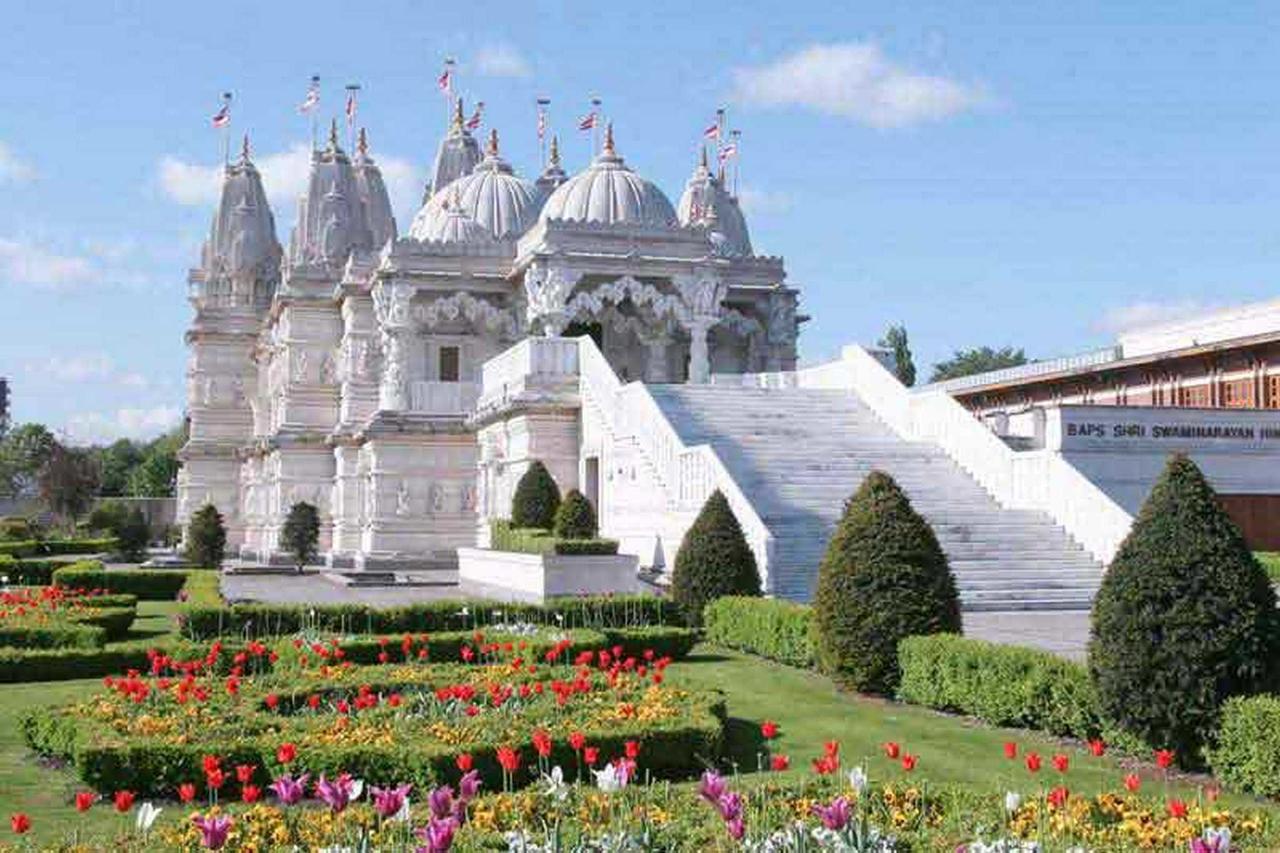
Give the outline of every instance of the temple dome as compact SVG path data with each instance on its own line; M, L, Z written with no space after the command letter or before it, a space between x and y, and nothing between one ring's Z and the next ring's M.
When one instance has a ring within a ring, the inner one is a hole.
M462 98L455 101L455 108L449 128L438 147L431 178L426 187L423 200L424 204L434 195L454 181L470 173L482 158L478 142L467 129L463 114Z
M718 254L739 257L752 255L752 249L747 225L737 199L724 188L722 181L712 174L708 166L705 147L702 152L701 161L688 181L677 206L678 220L683 225L702 225L707 228L709 238L715 247Z
M593 223L665 226L675 223L677 218L671 203L657 186L631 170L614 151L611 125L607 130L604 148L588 168L570 178L551 193L541 211L542 220L564 220Z
M439 233L451 210L459 210L479 224L494 239L516 239L536 222L543 195L534 184L515 175L510 165L498 155L496 130L491 134L485 157L470 174L463 176L433 195L417 214L409 235L418 240L432 239L425 235Z
M441 193L446 199L432 214L415 221L411 234L413 238L420 241L450 244L480 244L493 242L494 238L487 228L466 213L462 208L458 195L457 181Z
M222 287L225 298L239 304L262 304L269 301L278 280L282 251L276 237L274 219L259 174L250 159L248 140L246 135L239 160L226 166L218 207L212 221L209 237L203 247L201 264L209 286L214 289Z
M397 236L396 224L383 176L369 153L368 139L365 129L361 128L358 135L357 152L353 162L354 175L358 192L364 205L366 221L372 237L374 247L381 247Z

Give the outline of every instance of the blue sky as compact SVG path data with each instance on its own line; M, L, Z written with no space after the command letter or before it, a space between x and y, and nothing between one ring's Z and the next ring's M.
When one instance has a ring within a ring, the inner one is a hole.
M1101 345L1126 325L1212 306L1274 297L1280 259L1280 5L1265 4L1101 3L563 3L55 3L12 0L0 39L0 374L11 377L16 418L44 421L80 440L153 434L181 416L186 276L207 229L220 147L207 122L223 89L235 91L235 131L249 130L285 242L309 130L295 109L313 72L324 78L324 115L340 111L342 83L362 83L361 117L392 185L402 229L407 226L446 112L434 81L445 55L457 56L460 92L487 102L486 121L502 133L504 154L525 174L537 170L533 99L545 94L571 171L584 166L589 144L572 124L598 92L629 163L676 198L693 162L701 130L723 102L742 135L741 184L756 250L781 255L812 319L800 338L804 359L821 360L849 341L873 341L890 321L906 323L922 369L959 346L1012 344L1039 358Z

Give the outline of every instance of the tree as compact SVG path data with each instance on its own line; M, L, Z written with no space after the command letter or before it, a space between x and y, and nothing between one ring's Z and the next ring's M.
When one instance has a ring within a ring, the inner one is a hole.
M549 530L553 527L556 513L560 503L560 493L557 485L543 462L534 460L519 481L513 499L511 524L517 528L535 528Z
M185 441L185 427L180 427L167 434L159 437L148 444L139 463L130 473L128 484L128 494L137 497L173 497L179 464L177 453Z
M724 495L717 489L707 500L693 524L686 533L677 553L671 587L672 599L682 612L688 624L695 627L702 625L704 605L720 597L731 595L761 595L761 584L757 564L740 525Z
M129 509L124 502L117 500L101 501L93 508L88 517L87 524L90 531L116 537L120 529L126 522Z
M898 642L908 636L961 631L961 618L955 581L931 526L914 510L905 494L888 474L873 470L848 502L820 565L813 605L817 657L821 668L842 683L860 691L888 694L895 690L900 678L897 654Z
M104 496L125 496L128 492L130 476L134 468L141 462L143 455L138 445L131 440L122 438L111 444L97 450L101 474L100 494Z
M1221 704L1231 696L1260 692L1272 686L1280 640L1275 594L1267 577L1197 466L1186 455L1174 454L1159 477L1105 575L1093 607L1089 662L1103 713L1152 746L1173 749L1188 765L1199 763L1201 748L1214 733Z
M40 472L38 479L41 498L51 511L73 522L88 509L99 487L99 471L96 461L87 449L71 448L55 443L52 451Z
M213 504L206 504L191 517L186 534L185 553L186 559L196 567L220 568L224 558L226 542L226 532L222 517Z
M10 497L35 494L40 472L50 457L57 442L52 433L42 424L27 423L11 429L0 443L0 492Z
M128 561L136 562L142 560L146 555L146 550L150 540L150 528L144 515L138 507L133 507L127 511L113 534L118 540L119 553Z
M877 345L893 352L895 363L894 373L902 384L908 387L914 386L916 379L916 371L906 329L904 325L898 324L889 326L883 338L882 337Z
M1008 346L998 349L983 347L956 351L950 359L935 364L930 381L936 382L1027 364L1027 359L1023 349L1014 349Z
M597 520L595 512L591 504L578 489L570 489L556 512L553 531L557 537L568 539L590 539L595 537L597 532Z
M281 533L281 544L284 549L293 555L298 573L302 572L305 565L316 558L320 523L316 507L306 502L298 502L291 506Z

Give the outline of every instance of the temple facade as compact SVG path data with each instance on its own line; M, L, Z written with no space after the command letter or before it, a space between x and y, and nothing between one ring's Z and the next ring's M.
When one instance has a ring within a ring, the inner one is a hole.
M599 154L576 175L565 172L555 141L535 179L524 178L502 157L496 131L481 145L466 128L460 101L436 155L421 208L402 237L364 131L351 155L340 147L336 126L312 157L311 173L287 247L283 248L247 144L225 173L222 194L199 267L190 273L190 299L196 315L188 331L187 403L191 427L179 479L178 523L209 502L225 516L229 551L251 561L283 561L279 536L290 507L301 500L317 506L322 520L321 549L329 566L361 570L416 569L450 566L457 547L475 544L498 496L486 493L477 414L484 365L528 336L590 336L622 382L705 383L714 374L794 370L799 324L796 289L786 286L782 259L755 254L739 203L702 156L674 206L660 188L627 166L608 127ZM529 459L511 455L520 437L507 437L512 445L482 451L519 467Z

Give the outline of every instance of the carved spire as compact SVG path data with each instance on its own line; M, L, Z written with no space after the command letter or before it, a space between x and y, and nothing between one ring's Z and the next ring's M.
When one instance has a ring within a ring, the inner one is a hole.
M457 131L463 131L465 120L463 110L463 100L460 95L455 102L455 107L451 123L451 129Z
M240 156L240 165L247 165L250 161L250 145L248 132L243 135Z
M368 142L366 129L362 126L358 132L357 144L356 148L358 153L361 158L367 158L368 152Z
M707 149L705 144L700 146L700 161L699 166L701 170L709 172L709 167Z
M551 168L559 168L561 164L558 142L558 135L554 134L553 135L550 145L549 159L548 163Z
M615 150L612 125L611 121L606 124L605 140L604 138L603 151L606 155L615 156Z
M488 141L486 148L486 155L492 157L497 157L499 152L498 143L498 134L496 128L491 128Z
M338 132L338 127L336 118L331 119L331 125L328 140L328 151L335 152L339 151Z

